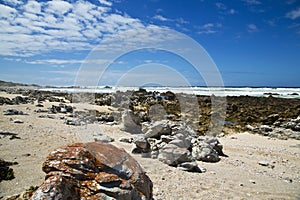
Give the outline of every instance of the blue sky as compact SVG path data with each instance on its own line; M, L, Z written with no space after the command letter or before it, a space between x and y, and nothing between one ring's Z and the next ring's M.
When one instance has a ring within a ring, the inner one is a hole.
M134 49L142 43L146 46L163 41L172 42L171 29L181 33L194 40L202 46L210 56L215 64L226 86L267 86L300 87L300 2L296 0L234 0L230 1L198 0L141 0L41 1L0 0L0 80L46 85L67 86L77 84L78 73L93 49L103 47L101 56L95 57L91 61L94 67L90 75L86 75L87 80L96 77L98 66L109 63L103 54L130 46ZM206 79L194 70L192 65L180 57L169 52L142 50L128 53L115 60L105 72L101 85L114 84L122 77L127 77L139 83L138 79L145 79L146 75L153 78L153 83L158 81L153 77L160 77L175 84L181 84L174 72L178 73L192 85L206 85ZM145 70L130 70L131 76L124 76L129 70L136 68ZM148 69L153 67L153 72Z

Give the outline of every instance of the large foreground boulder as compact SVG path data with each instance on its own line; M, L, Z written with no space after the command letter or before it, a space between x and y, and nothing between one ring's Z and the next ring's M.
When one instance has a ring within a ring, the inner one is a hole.
M49 154L43 166L43 171L47 174L44 182L33 195L31 199L35 200L48 199L125 199L152 199L152 182L137 162L124 150L118 148L110 144L99 142L91 142L89 143L76 143L65 147L59 148Z

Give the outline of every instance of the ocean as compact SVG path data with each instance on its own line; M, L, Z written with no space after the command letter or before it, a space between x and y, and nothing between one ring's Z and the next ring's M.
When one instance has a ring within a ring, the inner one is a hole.
M182 93L189 94L211 96L209 95L222 96L248 96L263 97L267 97L271 95L274 97L285 98L295 98L300 99L300 88L285 88L277 87L279 88L267 87L208 87L151 87L115 87L99 86L97 87L80 87L76 88L68 87L43 88L37 90L47 91L61 92L72 93L79 93L83 92L90 93L114 93L118 91L123 91L121 92L128 91L139 90L139 88L147 89L145 90L149 91L153 91L164 92L170 91L174 93Z

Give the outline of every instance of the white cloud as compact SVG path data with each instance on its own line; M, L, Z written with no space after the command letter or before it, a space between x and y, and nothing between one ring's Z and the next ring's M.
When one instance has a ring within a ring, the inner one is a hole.
M179 18L175 20L177 21L177 22L181 24L188 24L190 23L182 18Z
M25 5L23 9L25 9L23 10L29 13L32 13L37 14L41 13L41 4L39 2L33 1L28 1L26 5Z
M172 21L170 19L166 18L161 15L155 15L153 18L153 19L161 21Z
M30 56L42 53L42 52L60 50L90 50L98 44L106 37L116 34L120 31L142 29L146 26L139 20L122 13L111 13L111 8L107 6L112 5L109 1L100 1L104 6L98 6L86 1L77 1L70 3L63 1L52 1L40 2L32 0L18 6L16 10L12 4L0 4L0 23L1 27L0 32L0 55L11 56Z
M65 1L57 1L53 0L55 1L49 1L47 4L48 8L47 6L47 11L53 13L59 13L64 14L70 10L71 10L73 6L69 3Z
M300 16L300 7L296 9L291 11L286 14L286 17L294 20L295 19L299 18Z
M247 26L248 32L252 32L250 33L254 32L258 32L259 30L255 24L248 24Z
M112 3L106 0L99 0L100 3L107 6L112 6Z
M0 4L0 18L3 19L10 20L14 18L16 16L17 10L9 6L4 5Z
M219 30L222 26L222 24L218 23L209 23L205 24L201 26L195 27L200 30L196 33L201 34L213 34L219 32Z
M23 4L25 3L21 0L3 0L4 3L12 6L18 6Z

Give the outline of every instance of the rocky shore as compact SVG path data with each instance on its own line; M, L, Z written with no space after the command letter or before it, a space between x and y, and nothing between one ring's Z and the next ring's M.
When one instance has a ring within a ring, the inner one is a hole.
M124 148L142 167L139 173L144 170L153 183L153 199L160 199L213 199L218 197L235 198L257 198L264 194L264 198L281 199L294 199L299 197L300 179L299 163L300 117L300 99L287 99L271 97L251 97L247 96L237 97L194 96L185 94L175 94L171 92L150 92L143 89L136 91L119 92L111 94L74 94L42 91L25 88L6 87L1 89L0 95L1 127L0 131L1 167L0 197L5 199L9 196L29 190L24 194L32 195L37 188L42 183L45 176L41 169L47 155L55 149L77 142L101 142L110 143L118 147ZM129 179L115 172L108 176L107 171L98 167L103 172L94 183L106 188L122 188L115 193L108 189L99 189L100 193L95 191L90 187L79 194L88 197L97 193L119 199L130 197L152 199L150 188L143 196L137 197L142 192L136 192L130 184L123 181ZM90 180L96 177L90 175L84 179L74 176L77 184L83 185L82 180ZM263 189L257 188L269 181L274 182L274 186L269 186ZM221 127L221 131L212 134L208 131L216 126ZM212 110L212 104L222 104L219 109ZM72 170L59 167L54 172L60 169L61 173ZM225 103L226 113L219 117ZM188 183L194 180L190 188L182 183ZM275 187L282 187L285 191L276 191ZM58 163L63 163L68 161L53 159ZM46 175L46 179L57 176L57 175ZM188 188L188 192L184 192L186 196L181 192ZM49 173L50 171L43 168L44 172ZM10 199L18 199L18 195ZM182 103L184 99L192 101L186 101ZM123 194L122 198L117 194Z

